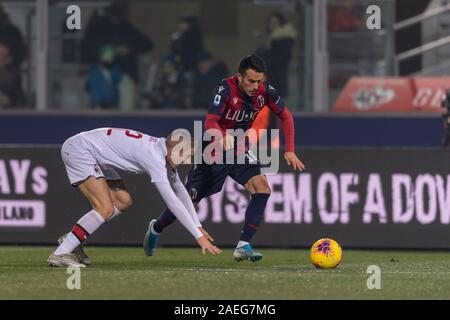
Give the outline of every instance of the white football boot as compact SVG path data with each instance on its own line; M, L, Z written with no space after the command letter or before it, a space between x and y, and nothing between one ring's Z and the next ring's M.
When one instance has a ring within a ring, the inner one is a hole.
M80 263L74 254L66 254L56 255L52 253L48 258L47 261L49 266L56 267L77 267L82 268L87 266L81 263Z
M81 244L72 251L72 252L76 257L78 260L78 261L87 266L91 264L91 260L89 256L85 253L83 249L83 245ZM58 244L60 245L64 240L67 236L67 234L65 234L58 239Z

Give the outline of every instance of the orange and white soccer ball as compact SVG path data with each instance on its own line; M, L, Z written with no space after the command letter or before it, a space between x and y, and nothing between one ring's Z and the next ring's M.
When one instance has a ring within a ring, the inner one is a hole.
M342 248L334 239L324 238L317 241L312 245L310 255L310 259L312 264L318 268L329 269L337 267L340 263L342 258Z

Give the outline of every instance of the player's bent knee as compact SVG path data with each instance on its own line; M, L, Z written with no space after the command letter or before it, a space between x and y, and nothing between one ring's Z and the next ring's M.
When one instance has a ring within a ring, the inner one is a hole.
M123 190L119 192L112 192L111 194L114 206L119 210L124 213L128 208L130 208L132 204L132 197L127 191Z
M271 190L269 186L268 185L266 186L260 186L254 189L257 191L255 193L271 194Z
M94 208L93 209L99 213L105 220L109 218L113 213L114 211L114 207L112 203L108 203L110 204L101 204L94 206Z
M116 208L123 212L127 211L131 206L133 202L131 196L129 196L125 198L120 200L121 201L115 204Z
M271 190L266 178L263 176L258 176L253 182L253 187L254 193L259 193L270 194L271 192Z

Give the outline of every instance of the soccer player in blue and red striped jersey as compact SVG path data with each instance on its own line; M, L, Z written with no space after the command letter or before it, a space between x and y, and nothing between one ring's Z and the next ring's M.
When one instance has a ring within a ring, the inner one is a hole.
M217 129L222 133L223 143L225 150L233 148L235 143L234 136L228 135L226 129L241 129L245 131L251 128L253 121L264 106L268 106L281 120L285 141L285 149L284 158L293 169L301 171L305 169L304 165L295 154L294 131L293 117L275 88L265 81L266 69L264 61L256 55L249 55L241 60L237 75L222 80L216 89L205 120L204 129ZM261 174L261 166L258 161L242 164L209 164L203 163L194 165L188 174L186 186L195 205L204 198L221 191L226 178L229 176L244 187L251 195L251 199L245 213L245 220L241 235L234 253L234 257L237 261L248 260L255 262L261 259L262 255L254 250L250 242L262 220L265 208L271 191L265 175ZM148 256L153 255L158 240L163 229L175 221L176 217L167 208L158 219L150 222L144 243L144 250ZM207 238L212 239L206 232L202 230Z

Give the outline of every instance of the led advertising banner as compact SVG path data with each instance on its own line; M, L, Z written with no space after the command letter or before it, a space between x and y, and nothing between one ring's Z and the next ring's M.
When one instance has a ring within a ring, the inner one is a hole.
M267 205L264 219L254 239L256 246L291 247L304 247L323 237L336 238L344 247L365 248L420 248L445 249L450 248L450 150L444 149L319 149L298 149L299 156L308 169L302 173L294 172L280 159L281 169L275 174L267 176L272 192ZM90 209L88 202L77 189L69 184L58 147L4 147L0 148L0 244L55 244L58 237L69 231L75 222ZM159 216L164 208L163 201L147 176L124 174L125 183L133 198L133 205L127 213L105 224L88 240L88 244L121 245L141 245L149 220ZM234 246L238 240L249 198L245 190L228 177L222 192L201 201L198 207L199 218L219 246ZM195 240L176 222L166 229L161 238L161 245L195 245ZM189 165L179 169L182 177L186 175Z

